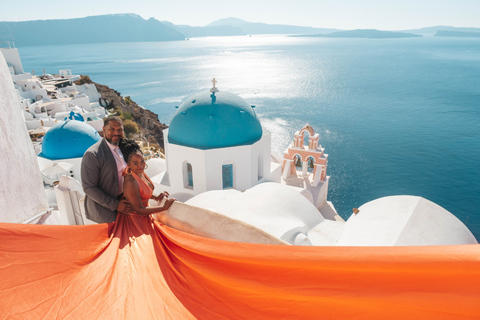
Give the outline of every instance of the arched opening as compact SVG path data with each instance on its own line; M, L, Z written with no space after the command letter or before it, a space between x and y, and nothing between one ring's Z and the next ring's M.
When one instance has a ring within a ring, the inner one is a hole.
M305 127L299 132L303 140L303 145L309 146L308 147L308 149L314 149L317 147L312 144L312 139L315 135L315 132L313 128L307 123ZM305 133L305 132L309 134L307 136Z
M315 170L314 169L315 159L311 156L310 155L307 159L307 171L311 173Z
M232 188L233 188L233 164L229 163L230 164L226 164L222 165L222 181L223 189Z
M183 165L183 173L184 187L188 189L193 189L193 169L191 163L185 161Z
M303 162L301 156L299 154L295 154L294 159L294 164L296 168L296 170L300 170L301 171L303 167Z

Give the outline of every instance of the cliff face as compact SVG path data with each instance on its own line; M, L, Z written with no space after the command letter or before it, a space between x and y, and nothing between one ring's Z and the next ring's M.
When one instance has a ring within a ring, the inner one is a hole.
M162 130L168 127L168 126L160 122L157 115L151 111L143 108L130 99L121 97L120 93L112 89L105 85L103 85L93 82L95 85L102 98L108 101L110 105L110 108L118 107L123 113L129 113L133 116L133 121L139 126L139 137L151 143L157 144L164 149L164 139Z

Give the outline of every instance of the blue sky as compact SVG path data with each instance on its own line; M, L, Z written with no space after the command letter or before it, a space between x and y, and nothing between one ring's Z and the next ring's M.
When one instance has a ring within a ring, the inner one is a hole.
M165 20L178 24L186 24L194 26L202 26L219 19L230 17L235 17L252 22L263 22L271 24L285 24L345 29L368 28L387 30L396 30L416 28L438 25L447 25L461 27L480 27L480 0L472 0L346 0L225 0L221 1L203 0L85 0L74 2L59 0L0 0L0 21L17 21L47 19L63 19L115 13L136 13L146 19L153 17L159 20Z

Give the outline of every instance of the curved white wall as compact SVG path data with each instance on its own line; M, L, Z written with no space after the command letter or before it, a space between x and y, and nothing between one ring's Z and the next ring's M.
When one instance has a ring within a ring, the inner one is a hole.
M25 126L23 116L20 107L20 102L14 88L13 82L3 55L0 51L0 167L0 221L20 223L48 209L48 205L36 157Z

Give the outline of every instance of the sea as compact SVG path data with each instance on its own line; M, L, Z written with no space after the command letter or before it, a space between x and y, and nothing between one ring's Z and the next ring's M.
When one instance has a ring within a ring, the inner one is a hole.
M71 69L74 74L89 75L93 81L107 85L157 114L161 122L169 124L179 104L192 94L210 89L215 77L217 89L237 94L253 105L263 127L272 133L272 148L280 154L287 148L295 133L308 123L320 136L320 143L328 155L329 199L343 218L349 218L353 209L377 198L395 195L411 195L420 196L436 203L455 215L480 239L480 39L468 38L430 37L395 39L344 39L254 35L250 36L193 38L185 41L64 45L20 47L19 52L26 72L57 73L61 69Z

